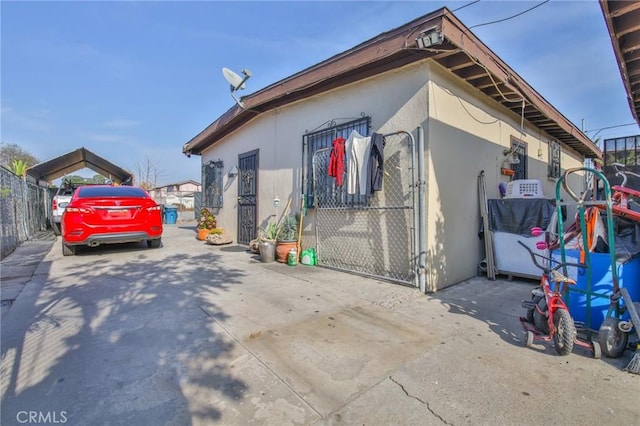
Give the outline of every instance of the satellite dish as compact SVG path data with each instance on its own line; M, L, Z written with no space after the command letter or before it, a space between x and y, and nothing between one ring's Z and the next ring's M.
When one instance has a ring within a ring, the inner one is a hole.
M222 71L223 75L226 80L231 86L232 90L240 90L245 89L244 81L242 77L233 71L223 66Z
M238 90L245 90L245 83L252 75L248 69L244 69L241 71L244 77L242 77L233 71L225 67L222 68L222 73L225 79L230 85L230 90L232 96L236 102L240 107L244 108L244 103L233 94Z

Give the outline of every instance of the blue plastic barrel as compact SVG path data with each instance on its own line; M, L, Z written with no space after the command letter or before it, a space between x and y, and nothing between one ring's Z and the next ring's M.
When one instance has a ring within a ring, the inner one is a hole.
M164 208L165 214L165 223L168 224L176 224L177 220L178 213L178 209L177 207L165 206L165 210Z

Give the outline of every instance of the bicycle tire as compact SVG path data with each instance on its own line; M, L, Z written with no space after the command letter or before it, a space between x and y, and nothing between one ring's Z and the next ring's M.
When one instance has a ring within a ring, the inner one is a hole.
M573 350L574 343L577 336L577 333L574 322L569 312L564 308L557 308L554 313L554 324L556 329L553 336L556 350L560 356L564 356L569 355Z

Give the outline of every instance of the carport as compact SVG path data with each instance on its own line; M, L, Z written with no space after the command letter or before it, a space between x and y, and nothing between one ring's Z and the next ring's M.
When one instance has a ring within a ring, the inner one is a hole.
M129 185L133 184L133 174L127 171L83 147L76 150L35 165L27 170L27 174L39 181L45 181L50 182L67 174L84 168L88 168L108 178L113 182L118 184Z

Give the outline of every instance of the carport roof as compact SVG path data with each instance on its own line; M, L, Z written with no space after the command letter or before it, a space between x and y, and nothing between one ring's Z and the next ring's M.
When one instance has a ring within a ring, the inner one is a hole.
M183 146L183 153L199 155L206 149L263 113L274 109L408 64L427 59L434 61L513 112L558 140L588 158L602 158L602 153L596 144L546 100L472 33L454 14L445 7L384 33L243 98L245 109L235 105ZM429 48L420 48L417 39L434 34L439 39ZM525 102L524 111L521 101L524 97Z
M48 161L37 164L27 170L27 174L31 175L37 179L49 182L73 172L84 168L88 168L110 179L115 183L124 184L130 184L133 180L133 175L129 172L88 150L83 147L76 150L52 159Z

